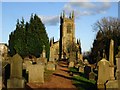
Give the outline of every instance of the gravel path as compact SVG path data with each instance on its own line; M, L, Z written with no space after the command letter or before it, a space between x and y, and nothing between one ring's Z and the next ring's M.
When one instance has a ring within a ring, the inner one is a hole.
M68 88L74 90L72 89L76 89L77 88L73 85L72 84L71 77L69 75L67 66L66 62L60 61L58 65L57 64L57 69L56 70L51 77L51 80L47 82L46 82L43 84L33 84L35 85L31 84L28 84L28 86L30 86L32 88L49 88L50 89L57 88L61 89L59 88L64 89L62 88L67 89Z

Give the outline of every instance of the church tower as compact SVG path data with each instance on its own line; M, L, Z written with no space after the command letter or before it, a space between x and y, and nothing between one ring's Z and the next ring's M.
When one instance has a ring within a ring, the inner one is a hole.
M74 11L71 13L70 14L68 18L67 16L66 18L65 13L64 10L61 14L60 19L60 43L59 44L60 48L59 46L60 50L60 54L59 52L60 56L59 58L61 59L66 57L63 56L66 56L67 58L70 48L70 46L73 42L74 44L76 40L75 39L75 25L74 20L75 16L74 15Z

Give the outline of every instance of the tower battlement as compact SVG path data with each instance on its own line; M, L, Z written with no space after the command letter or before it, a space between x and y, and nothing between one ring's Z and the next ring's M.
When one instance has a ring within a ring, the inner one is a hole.
M74 19L74 11L71 12L68 17L66 15L64 10L62 13L61 11L61 15L60 18L63 19Z

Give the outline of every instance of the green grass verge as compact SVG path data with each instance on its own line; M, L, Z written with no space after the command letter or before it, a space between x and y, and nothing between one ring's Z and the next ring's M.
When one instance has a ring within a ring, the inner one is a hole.
M69 71L74 73L78 72L76 68L72 67L69 67Z
M96 90L97 89L96 86L96 81L94 80L89 80L81 76L73 76L73 85L75 85L78 89L83 90Z
M89 80L86 78L84 73L78 72L76 68L72 67L68 69L70 70L69 71L73 73L79 73L79 76L74 76L72 77L72 81L73 85L74 85L80 90L97 90L96 81L94 80Z

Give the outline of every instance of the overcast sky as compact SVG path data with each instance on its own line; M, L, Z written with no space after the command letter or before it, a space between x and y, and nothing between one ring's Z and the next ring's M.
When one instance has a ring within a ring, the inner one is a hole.
M116 2L15 2L2 2L2 42L8 43L9 35L12 32L10 31L14 31L16 23L16 20L19 19L21 20L22 17L24 17L25 21L29 21L30 17L32 13L34 14L36 13L41 19L45 25L49 38L55 37L55 41L59 40L59 23L59 16L64 9L67 17L71 11L74 10L75 14L75 30L76 40L77 38L81 40L82 50L82 51L86 51L90 50L91 47L95 37L95 32L93 32L92 25L98 20L99 20L104 17L108 17L110 16L114 17L118 17L118 3ZM108 0L103 0L106 1L110 1ZM87 1L89 0L84 0Z

